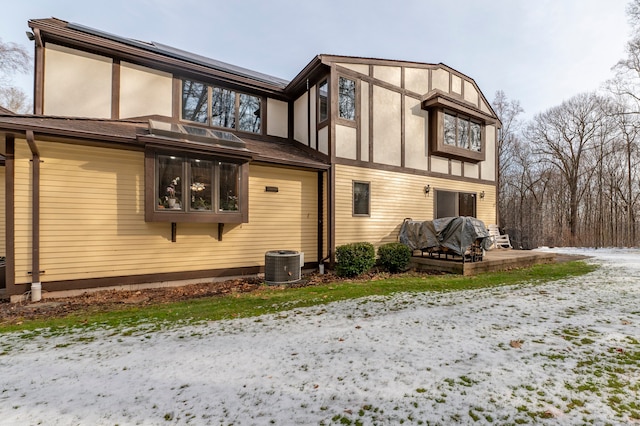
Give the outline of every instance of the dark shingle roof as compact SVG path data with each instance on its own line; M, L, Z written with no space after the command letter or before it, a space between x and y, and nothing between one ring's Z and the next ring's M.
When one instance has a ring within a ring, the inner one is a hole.
M149 136L149 124L148 119L116 120L107 120L41 116L0 114L0 133L23 132L31 129L37 135L44 135L122 144L136 146L141 146L137 136ZM251 139L239 136L245 142L248 150L252 152L254 160L274 164L281 164L316 169L327 169L327 164L304 150L298 143L290 140L270 141Z
M68 23L67 28L115 41L152 52L182 60L232 74L248 78L283 88L288 84L287 80L265 74L216 60L156 42L145 42L123 37L75 23Z

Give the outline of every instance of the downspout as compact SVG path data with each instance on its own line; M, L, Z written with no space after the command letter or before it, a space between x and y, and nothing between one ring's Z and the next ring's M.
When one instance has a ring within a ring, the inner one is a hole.
M34 134L32 130L26 130L26 136L27 142L32 154L32 245L31 300L36 302L41 300L40 263L39 253L40 245L40 154L35 142Z

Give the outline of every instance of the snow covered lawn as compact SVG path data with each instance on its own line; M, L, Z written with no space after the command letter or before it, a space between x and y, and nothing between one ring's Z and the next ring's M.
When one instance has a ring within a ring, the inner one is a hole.
M157 332L143 326L122 332L106 329L63 334L51 332L0 334L0 423L31 426L35 424L150 425L181 424L291 425L314 424L498 424L545 423L559 425L640 423L640 250L573 250L590 255L603 267L588 276L542 285L529 284L481 290L364 299L290 311L276 315L187 326L176 326Z

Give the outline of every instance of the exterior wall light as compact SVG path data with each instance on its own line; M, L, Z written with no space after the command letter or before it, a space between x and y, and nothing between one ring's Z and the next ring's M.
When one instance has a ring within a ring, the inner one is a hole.
M430 192L430 185L426 185L424 188L424 190L425 194L429 194Z
M484 199L485 195L485 192L483 191L481 191L480 196L481 199Z

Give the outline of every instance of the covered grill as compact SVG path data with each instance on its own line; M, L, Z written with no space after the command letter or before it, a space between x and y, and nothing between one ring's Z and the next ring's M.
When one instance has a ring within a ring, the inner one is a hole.
M489 234L485 225L481 220L472 217L460 216L435 219L431 221L414 221L410 219L405 219L400 230L399 241L413 250L420 250L422 255L426 254L439 257L443 255L447 258L458 256L464 261L482 261L483 251L489 248L490 244Z

